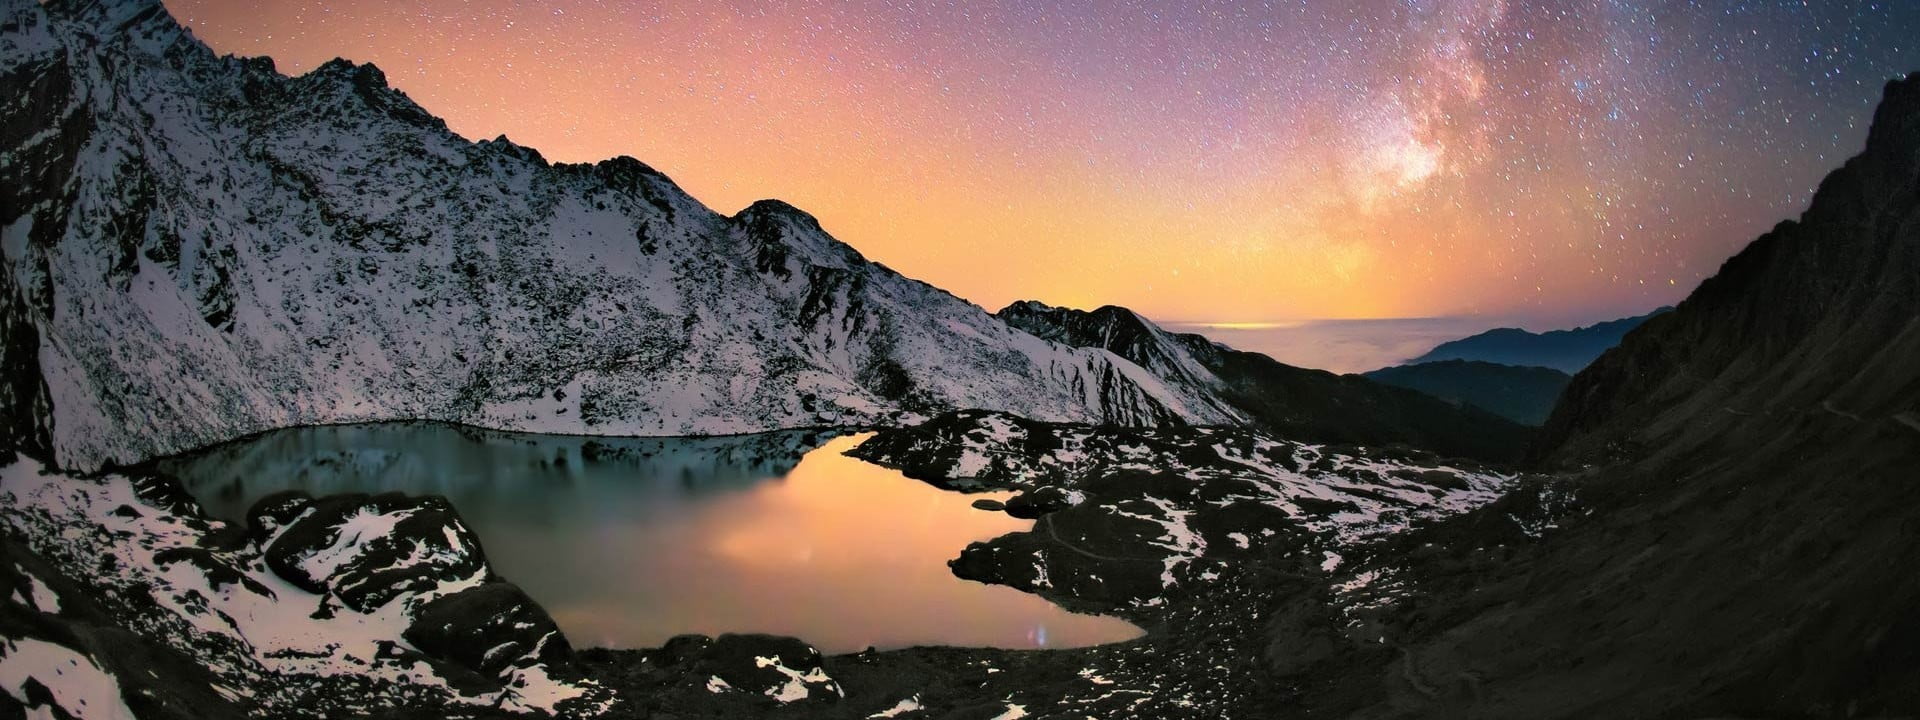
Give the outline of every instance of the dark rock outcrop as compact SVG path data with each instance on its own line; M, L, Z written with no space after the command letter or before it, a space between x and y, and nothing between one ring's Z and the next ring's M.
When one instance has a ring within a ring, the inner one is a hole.
M1072 505L1072 499L1068 491L1056 486L1049 486L1036 487L1017 494L1005 502L1005 510L1009 515L1025 519L1036 519L1044 515L1066 509Z
M571 647L549 615L517 586L504 582L490 582L429 600L415 611L413 622L404 633L405 639L426 654L455 663L486 676L497 676L517 665L530 662L563 663L571 658Z
M460 522L445 498L387 495L341 495L306 501L304 506L288 507L281 498L266 498L261 504L272 503L276 513L292 513L293 519L284 524L264 548L264 559L277 576L315 594L331 593L345 605L363 613L385 604L400 593L417 592L486 573L486 562L476 537Z

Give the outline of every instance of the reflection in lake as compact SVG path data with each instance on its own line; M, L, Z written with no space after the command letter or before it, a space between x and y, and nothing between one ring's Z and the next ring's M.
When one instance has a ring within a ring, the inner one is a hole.
M723 438L624 439L503 433L428 422L285 429L161 463L160 470L177 475L215 517L239 520L254 501L277 490L300 489L313 494L394 492L446 495L478 534L496 571L543 603L577 646L651 647L678 633L762 632L801 637L828 652L934 644L1020 648L1079 646L1135 638L1140 630L1118 619L1071 614L1034 595L955 578L945 564L970 542L1028 528L1032 522L970 507L973 496L947 492L842 454L862 438L808 430Z

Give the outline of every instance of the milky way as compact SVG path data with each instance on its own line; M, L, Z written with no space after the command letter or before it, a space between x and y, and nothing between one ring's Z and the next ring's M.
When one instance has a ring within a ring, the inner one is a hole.
M1627 314L1677 300L1758 232L1802 210L1817 180L1860 146L1884 81L1920 67L1920 2L1707 2L1404 0L1251 3L1033 2L440 2L369 0L336 3L173 0L167 6L220 52L275 56L282 71L302 72L335 55L380 64L394 83L469 138L507 135L559 161L633 155L661 169L714 208L729 213L760 197L779 197L814 212L828 229L874 259L993 308L1020 297L1085 307L1122 303L1161 318L1202 320L1477 315L1549 324Z

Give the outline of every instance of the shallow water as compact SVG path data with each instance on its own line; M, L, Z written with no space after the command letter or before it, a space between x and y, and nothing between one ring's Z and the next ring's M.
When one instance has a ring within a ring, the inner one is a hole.
M479 535L497 572L521 586L551 613L576 646L652 647L679 633L763 632L801 637L828 652L934 644L1018 648L1082 646L1135 638L1141 631L1119 619L1072 614L1032 594L955 578L945 564L970 542L1029 528L1032 522L970 507L971 500L1007 494L966 495L945 491L841 454L863 438L808 431L724 438L622 439L501 433L428 422L287 429L164 462L217 518L240 519L256 499L283 489L303 489L315 495L347 492L445 494Z

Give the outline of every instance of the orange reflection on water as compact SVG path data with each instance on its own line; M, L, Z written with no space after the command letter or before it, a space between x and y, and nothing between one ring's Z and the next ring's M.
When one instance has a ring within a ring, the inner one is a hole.
M1077 646L1135 638L1139 629L1117 619L1070 614L1035 595L955 578L945 564L971 542L1027 529L1032 523L969 506L977 497L948 492L841 454L864 438L842 436L818 446L820 433L794 432L724 438L592 438L493 432L428 423L287 428L165 464L218 517L240 520L253 503L279 490L296 489L316 494L393 492L446 495L478 536L495 571L523 588L554 616L573 644L648 648L680 633L763 632L800 637L829 652L933 644L1023 648Z
M1072 647L1136 638L1141 631L1119 619L1072 614L1030 593L957 579L944 564L970 543L1029 528L1032 522L973 508L970 502L983 496L1004 500L1010 493L964 495L938 489L890 470L842 455L865 437L840 437L807 454L787 476L667 515L603 527L599 543L573 551L597 554L608 568L626 567L602 577L611 586L547 602L564 630L580 644L654 645L677 633L761 632L802 637L831 652L930 644L1012 647ZM533 568L502 568L519 576L539 573ZM645 596L644 609L623 602ZM658 583L673 583L672 591L663 593Z

